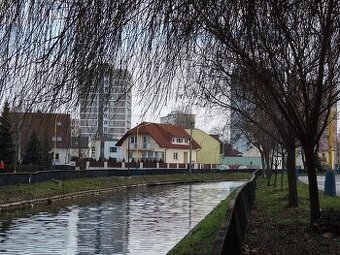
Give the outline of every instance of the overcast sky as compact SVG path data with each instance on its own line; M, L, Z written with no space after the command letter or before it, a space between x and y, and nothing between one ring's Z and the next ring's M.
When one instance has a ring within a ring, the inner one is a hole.
M204 131L207 133L216 133L212 132L215 128L223 129L229 121L229 114L227 110L216 109L206 108L196 108L198 107L192 109L192 113L196 115L196 120L195 127ZM147 113L142 117L142 110L140 106L133 103L132 106L132 117L131 122L132 128L143 121L160 123L160 117L168 115L172 110L176 110L176 105L169 105L161 107L158 109L149 109ZM229 134L228 129L225 133L224 138L229 139Z

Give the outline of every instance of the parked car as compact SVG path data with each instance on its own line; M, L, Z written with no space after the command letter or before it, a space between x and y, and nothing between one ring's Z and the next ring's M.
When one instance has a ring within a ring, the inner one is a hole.
M247 166L242 165L237 168L239 169L248 169Z
M230 169L228 165L219 165L219 170L226 170Z

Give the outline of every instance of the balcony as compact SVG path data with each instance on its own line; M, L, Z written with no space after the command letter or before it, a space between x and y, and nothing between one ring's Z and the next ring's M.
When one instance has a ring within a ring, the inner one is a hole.
M130 150L137 149L137 147L136 143L129 143L129 148Z

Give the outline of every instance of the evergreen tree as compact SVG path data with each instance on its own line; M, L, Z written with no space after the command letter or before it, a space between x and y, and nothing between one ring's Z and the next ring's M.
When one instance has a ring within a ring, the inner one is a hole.
M33 133L31 135L26 147L26 152L23 158L23 164L40 164L41 162L41 148L37 134L34 130Z
M0 160L3 160L5 164L12 164L14 159L15 152L12 135L11 126L11 120L9 104L8 102L5 102L1 117L0 118Z
M49 152L51 151L51 148L48 142L48 139L46 138L42 147L41 156L41 165L44 169L48 169L52 164L53 158L53 153Z

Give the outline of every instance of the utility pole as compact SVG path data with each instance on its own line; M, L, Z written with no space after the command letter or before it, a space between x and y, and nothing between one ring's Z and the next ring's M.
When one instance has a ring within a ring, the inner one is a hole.
M81 131L79 127L78 138L78 159L82 158L81 147Z
M190 147L189 162L189 172L191 175L192 171L192 133L193 123L191 123L190 128Z

